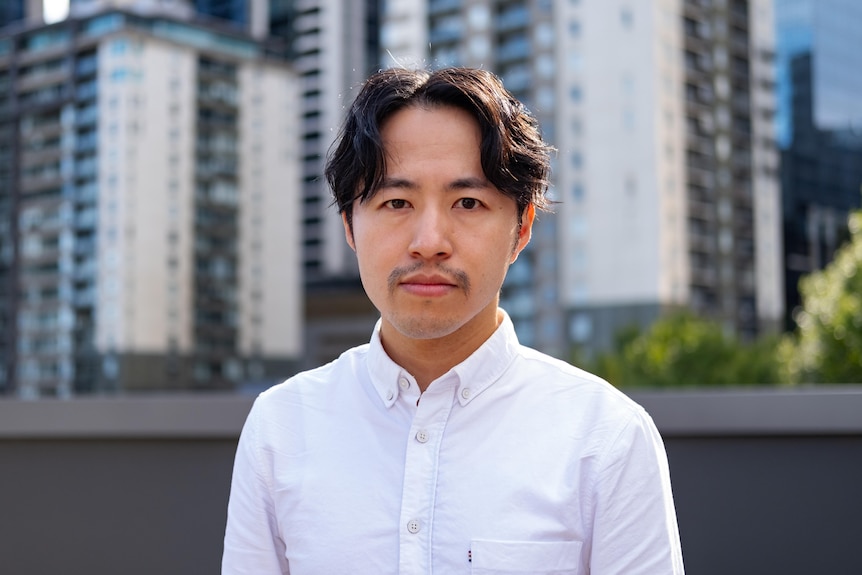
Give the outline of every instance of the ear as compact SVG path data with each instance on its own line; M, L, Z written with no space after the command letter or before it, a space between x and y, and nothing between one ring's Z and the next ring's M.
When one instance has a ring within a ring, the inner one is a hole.
M356 251L352 230L350 225L348 222L345 212L342 212L341 215L344 228L345 232L345 236L347 243L354 252ZM347 209L352 209L352 207L348 207Z
M529 242L531 238L532 227L535 219L535 207L531 202L523 212L521 218L520 226L516 243L510 263L514 263L520 253L526 246Z

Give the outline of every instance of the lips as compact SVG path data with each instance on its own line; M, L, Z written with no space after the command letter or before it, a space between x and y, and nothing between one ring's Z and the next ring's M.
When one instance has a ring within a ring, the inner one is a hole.
M464 272L454 267L443 265L437 265L434 270L427 268L422 262L418 262L414 265L394 268L388 278L387 282L390 294L400 291L426 297L435 297L448 294L456 290L462 291L465 296L469 296L471 284L469 276Z
M439 297L447 294L456 289L459 285L453 280L441 275L431 275L418 274L405 277L399 283L399 287L414 295L425 297Z
M457 286L457 282L442 275L435 274L433 275L416 274L405 277L401 281L402 284L438 285L448 285Z

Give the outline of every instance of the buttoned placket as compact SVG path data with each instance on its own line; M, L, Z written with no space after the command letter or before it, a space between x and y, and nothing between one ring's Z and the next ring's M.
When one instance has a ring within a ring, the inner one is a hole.
M431 548L439 455L446 424L454 404L458 378L454 376L448 381L436 381L423 395L418 405L409 432L405 459L399 535L399 575L428 575L431 571Z

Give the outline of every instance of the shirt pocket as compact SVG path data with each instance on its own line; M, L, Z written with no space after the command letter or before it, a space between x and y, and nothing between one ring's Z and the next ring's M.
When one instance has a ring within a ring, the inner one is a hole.
M578 575L582 543L578 541L537 542L486 540L472 540L471 545L471 574L476 575L515 574L519 573L537 575L547 574L560 575Z

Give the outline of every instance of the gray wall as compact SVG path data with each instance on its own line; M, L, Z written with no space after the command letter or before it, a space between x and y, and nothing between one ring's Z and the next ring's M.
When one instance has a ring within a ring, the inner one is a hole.
M0 401L0 573L13 575L60 573L110 575L218 573L232 458L237 436L252 399L246 397L201 395L197 396L45 400L36 402ZM860 574L862 565L862 387L812 389L632 394L650 411L665 438L671 470L688 575Z
M849 387L757 392L703 392L632 395L651 412L664 436L669 460L687 574L692 575L809 575L813 574L862 575L862 387Z
M252 401L248 397L198 396L107 399L43 400L34 402L0 401L0 574L21 575L73 574L77 575L218 574L232 462L238 434Z

